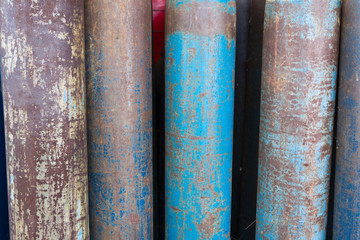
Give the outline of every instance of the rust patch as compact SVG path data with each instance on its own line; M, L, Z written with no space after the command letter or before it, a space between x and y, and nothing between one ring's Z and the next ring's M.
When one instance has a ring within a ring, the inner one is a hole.
M235 1L231 1L226 5L222 3L206 1L198 2L193 1L193 2L185 4L167 4L166 13L166 35L172 34L179 31L186 32L196 35L212 37L218 35L225 35L230 40L235 39L236 35L236 17L235 10Z

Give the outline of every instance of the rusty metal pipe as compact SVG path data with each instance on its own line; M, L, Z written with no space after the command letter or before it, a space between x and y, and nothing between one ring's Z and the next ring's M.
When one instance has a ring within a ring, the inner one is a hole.
M287 0L266 0L263 46L263 58L261 99L259 160L257 210L257 222L256 239L324 239L326 232L327 211L329 192L330 159L332 147L332 142L339 39L339 26L340 0L307 0L303 1Z
M88 122L90 220L92 239L153 239L153 220L152 161L152 127L151 36L151 0L121 0L117 1L97 0L85 0L86 45L87 69L87 100Z
M360 41L359 37L360 31L360 2L355 0L348 0L343 2L342 15L340 70L338 108L336 172L335 183L335 194L333 239L359 239L360 233L360 208L359 204L360 198L360 164L359 160L360 122L360 97L359 93L360 89L360 84L359 79L360 71L358 67L360 62Z
M9 198L11 239L89 239L88 212L88 181L86 135L84 34L83 33L83 0L35 1L10 0L1 2L0 6L2 71L7 158L7 171Z
M179 1L167 0L166 5L166 25L165 42L166 48L165 79L165 119L166 165L165 169L166 189L165 193L166 197L165 215L166 227L165 233L166 239L230 239L231 185L233 130L234 98L235 46L235 35L236 7L235 0L210 0L206 1L196 0Z

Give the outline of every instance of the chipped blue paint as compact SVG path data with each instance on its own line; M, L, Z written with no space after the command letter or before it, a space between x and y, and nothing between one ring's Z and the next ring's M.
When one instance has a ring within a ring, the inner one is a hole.
M222 31L207 35L201 32L193 32L189 29L184 28L180 31L170 32L172 22L166 21L167 27L166 40L166 89L166 105L165 110L166 128L166 239L230 239L231 185L232 155L233 128L235 51L235 37L226 36ZM167 14L171 11L179 17L178 13L186 15L187 11L179 12L172 4L176 1L167 1ZM187 6L182 9L191 9L193 3L200 7L203 1L186 1ZM207 24L202 18L205 16L199 14L197 24ZM211 5L219 12L223 11L221 5ZM210 1L212 2L234 4L234 1ZM235 24L228 21L229 25L233 24L235 32Z
M335 191L334 222L333 233L334 239L360 239L360 164L359 160L360 154L359 144L360 140L360 84L359 80L360 72L359 68L360 60L360 41L359 37L360 33L360 2L357 0L348 0L343 2L342 19L342 37L340 63L339 95L338 104L337 145L336 168Z
M151 2L147 0L134 1L130 0L113 1L101 0L85 0L87 32L86 37L87 71L88 144L89 154L89 184L90 226L92 239L152 239L153 226L152 199L152 133L151 44Z
M337 66L339 34L339 18L340 6L338 0L285 0L273 1L267 0L266 5L264 31L260 126L258 186L256 239L325 239L326 230L329 189L330 160L332 144Z

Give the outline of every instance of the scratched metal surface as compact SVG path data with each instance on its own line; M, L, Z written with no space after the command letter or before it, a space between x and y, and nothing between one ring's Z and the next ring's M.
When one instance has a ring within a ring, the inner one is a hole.
M267 0L265 10L261 99L258 194L257 207L257 220L256 239L324 239L326 232L327 211L329 191L330 159L332 146L335 95L338 55L340 14L340 0L282 0L278 1Z
M359 93L360 89L359 75L360 49L359 50L360 41L359 37L360 31L360 2L356 0L348 0L343 2L342 17L340 69L338 109L337 152L336 163L335 195L333 239L360 239L360 210L359 206L360 196L360 164L359 160L360 122L360 97Z
M235 20L236 9L235 0L187 0L183 1L169 0L166 3L166 33L165 42L166 46L165 79L166 104L165 109L166 162L165 173L166 185L165 189L166 201L165 211L166 217L166 239L230 239L231 187L232 155L234 96L235 46Z
M85 73L83 4L83 0L41 1L8 0L2 1L0 7L2 72L7 158L8 167L7 171L9 198L11 239L89 239L88 212L88 185L85 103Z
M8 203L7 191L6 168L6 160L5 137L4 126L3 103L2 92L1 87L0 87L0 172L1 170L0 176L1 174L0 181L0 223L1 221L0 230L0 236L1 236L5 239L10 239L9 226ZM1 86L1 73L0 75L0 86ZM0 65L0 74L1 72L1 63Z
M151 40L151 0L134 1L130 0L111 1L103 0L85 0L86 44L87 68L87 103L88 125L89 172L90 223L92 239L153 239L152 178L152 123Z

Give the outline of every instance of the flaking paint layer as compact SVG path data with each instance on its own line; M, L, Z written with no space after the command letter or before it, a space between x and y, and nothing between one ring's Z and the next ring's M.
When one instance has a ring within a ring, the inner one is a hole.
M2 2L0 6L2 71L7 159L7 171L9 198L11 239L89 239L88 210L88 186L85 101L85 67L83 23L83 0L41 1L32 0L28 1L12 0Z
M96 0L85 0L87 74L87 103L88 125L90 209L90 217L91 235L93 239L153 239L153 210L152 171L152 128L151 47L151 0L122 0L118 1Z
M326 231L327 211L329 192L330 156L331 156L338 54L340 0L272 1L266 1L264 29L260 129L258 187L257 208L257 222L256 239L324 239Z
M235 1L183 1L179 2L168 0L166 8L166 69L165 73L166 83L165 90L166 94L165 117L166 165L165 169L166 187L166 239L230 239L231 185L234 99L235 47ZM192 20L190 25L180 21L189 15ZM213 12L218 21L207 21Z

